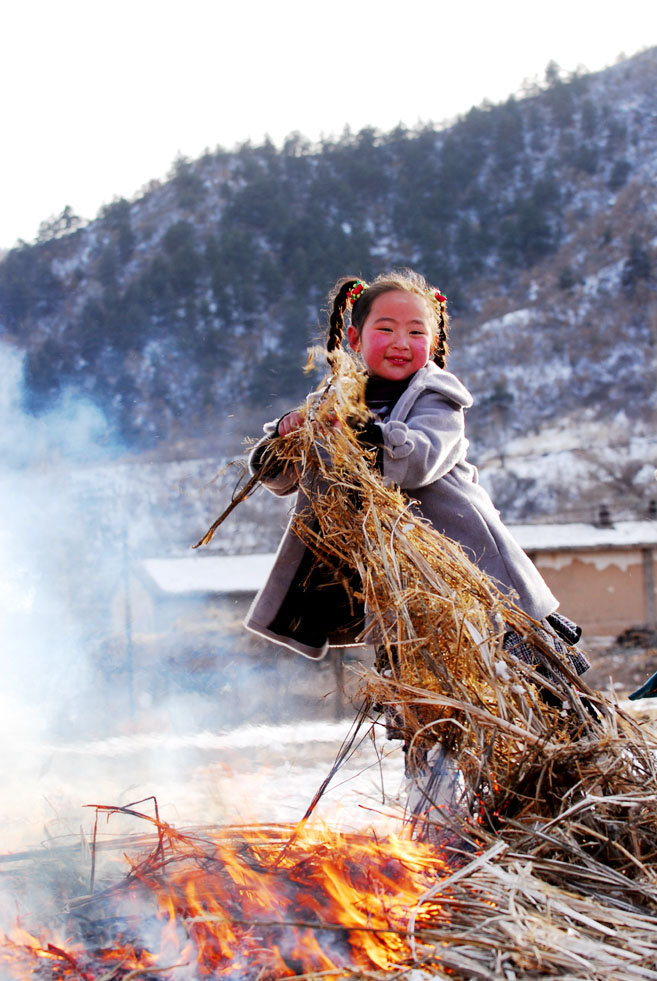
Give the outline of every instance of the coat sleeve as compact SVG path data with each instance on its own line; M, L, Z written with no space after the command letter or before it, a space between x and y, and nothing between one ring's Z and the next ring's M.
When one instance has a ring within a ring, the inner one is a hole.
M465 455L468 445L465 435L463 408L430 390L418 398L406 421L392 419L381 424L384 445L383 462L383 476L404 489L411 489L427 486L447 474Z
M265 435L254 447L249 457L248 464L251 473L259 477L266 489L277 496L286 496L298 490L299 477L296 467L285 466L281 463L279 469L272 465L268 460L267 473L265 477L264 466L278 433L278 419L264 425Z

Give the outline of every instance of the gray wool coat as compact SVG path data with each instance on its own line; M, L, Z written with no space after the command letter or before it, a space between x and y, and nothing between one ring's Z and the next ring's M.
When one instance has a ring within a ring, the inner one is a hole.
M503 523L487 492L478 482L477 470L466 460L468 441L465 436L464 411L472 405L472 396L454 375L430 362L418 371L387 417L380 420L383 440L383 477L385 482L396 484L418 502L420 511L438 531L459 543L474 562L498 583L501 589L529 615L539 621L557 609L558 603L535 567ZM311 658L323 658L331 643L330 637L307 639L295 635L294 625L282 625L277 615L295 583L295 578L306 549L291 528L292 518L280 544L270 576L251 606L244 625L249 629ZM298 490L295 513L307 506L306 492L300 488L295 474L280 473L265 484L271 492L281 496ZM255 447L251 459L257 459L258 451L275 432L276 422L267 424L264 439ZM346 646L342 636L336 644Z

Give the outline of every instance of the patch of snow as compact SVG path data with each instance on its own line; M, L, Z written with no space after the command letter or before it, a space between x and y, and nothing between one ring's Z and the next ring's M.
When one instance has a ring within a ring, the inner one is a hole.
M207 750L246 749L267 749L274 745L278 747L315 742L340 744L347 736L352 724L351 718L337 722L307 722L279 725L259 725L249 724L217 732L208 731L181 733L136 733L92 741L53 744L47 748L50 752L72 754L115 757L129 755L145 749L162 749L168 751L190 748Z
M201 814L208 823L299 821L322 783L352 726L351 718L336 722L307 722L277 726L241 726L232 731L183 732L176 737L160 729L147 734L133 733L112 739L50 745L49 798L57 800L57 786L66 786L69 810L77 817L75 803L97 798L122 802L156 794L161 817L179 826L197 824ZM314 816L345 831L376 827L382 832L399 831L403 810L403 755L400 744L381 741L376 748L371 739L363 739L346 761L323 795ZM32 838L42 834L42 828L34 822ZM127 792L124 781L127 770L132 781Z
M54 258L51 263L51 269L54 275L61 279L71 275L79 265L79 256L74 252L70 257Z
M657 521L622 521L611 527L599 527L582 522L555 524L509 524L510 531L525 551L577 549L598 549L650 547L657 545Z
M511 329L518 329L526 327L536 319L538 312L532 308L522 308L508 313L500 317L492 319L483 323L479 329L480 333L499 333Z
M148 575L159 589L167 593L181 594L198 593L227 593L255 592L263 585L272 567L275 556L271 553L252 555L208 556L196 556L143 560L142 565Z
M620 287L622 271L625 261L626 260L622 259L605 267L586 277L582 287L582 291L585 296L590 297L600 294L609 294L617 292Z

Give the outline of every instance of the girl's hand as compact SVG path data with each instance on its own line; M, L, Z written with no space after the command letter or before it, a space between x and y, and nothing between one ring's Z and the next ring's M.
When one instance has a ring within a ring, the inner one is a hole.
M277 426L279 436L285 436L302 426L304 421L304 415L298 410L294 410L287 414L280 419Z
M336 428L341 428L340 422L337 416L334 412L330 412L325 418L325 422L330 426Z

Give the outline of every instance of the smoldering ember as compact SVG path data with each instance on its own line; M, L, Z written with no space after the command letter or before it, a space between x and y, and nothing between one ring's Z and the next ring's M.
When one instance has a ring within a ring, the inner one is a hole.
M398 670L394 677L354 664L362 705L338 755L300 819L292 823L202 824L181 831L161 817L155 798L118 805L92 802L93 834L76 845L54 843L40 856L34 852L4 856L4 878L35 896L49 879L49 899L19 917L0 948L5 976L100 979L139 977L315 978L458 977L657 978L657 911L654 897L657 784L655 736L613 698L589 687L545 644L541 664L524 663L506 652L500 643L499 618L541 643L532 620L510 603L458 547L415 516L399 490L382 485L349 425L318 427L309 419L293 438L280 438L288 463L325 478L328 458L333 478L296 529L328 561L361 569L366 607L376 612L380 632L398 645ZM365 737L375 739L383 763L380 723L370 721L375 702L380 713L392 705L413 733L411 746L446 764L432 770L432 783L415 785L416 802L401 821L387 805L392 824L343 832L317 818L317 806ZM321 409L332 419L342 411L352 369L349 359L336 359L341 382L326 391ZM120 824L128 819L142 825L127 835ZM547 684L555 699L536 697Z

